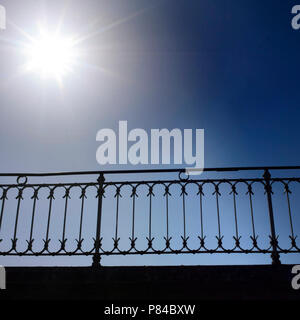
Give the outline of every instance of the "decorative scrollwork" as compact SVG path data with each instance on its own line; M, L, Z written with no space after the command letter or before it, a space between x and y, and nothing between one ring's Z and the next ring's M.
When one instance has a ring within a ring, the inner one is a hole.
M300 178L272 178L267 169L262 177L250 179L192 179L183 177L180 169L178 179L125 181L112 181L104 178L105 173L101 173L96 181L69 183L42 183L28 184L28 177L22 174L16 175L17 184L0 184L0 255L69 256L77 255L94 256L94 264L99 263L101 256L142 254L176 254L253 253L270 254L274 262L279 263L279 253L300 253L300 249L298 245L293 213L296 209L294 200L298 193L293 190L300 182ZM271 234L266 242L266 234L259 238L256 226L258 214L266 214L271 224L266 226L266 230L271 230ZM273 198L277 196L278 184L284 194L286 212L273 211ZM289 224L289 233L279 237L274 222L286 218ZM259 202L255 203L258 191L261 198L265 191L265 200L268 206L268 212L259 207ZM28 229L24 231L18 222L22 219L28 219ZM5 225L15 225L11 235ZM15 205L14 214L9 214ZM252 232L246 235L245 229Z

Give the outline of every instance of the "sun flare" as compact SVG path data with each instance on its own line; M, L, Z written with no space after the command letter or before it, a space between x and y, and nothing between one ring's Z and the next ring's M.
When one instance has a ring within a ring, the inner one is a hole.
M70 38L64 37L58 34L54 34L42 33L39 38L32 40L25 50L25 53L27 57L27 61L25 67L26 71L36 72L43 77L54 77L60 81L68 73L72 71L77 57L75 46L75 42Z
M114 28L119 27L152 8L150 7L139 10L127 16L121 18L107 25L102 25L102 20L98 18L91 22L84 28L78 29L69 36L65 33L66 29L64 28L65 20L66 8L65 6L56 25L53 21L48 27L47 19L37 22L37 27L33 33L29 32L24 28L10 20L9 24L20 36L19 40L13 40L0 37L0 44L3 42L10 45L21 53L24 59L19 66L17 72L11 76L10 81L16 78L23 76L28 73L36 74L40 79L54 79L58 83L60 88L63 88L64 81L67 75L74 74L83 70L96 70L106 75L119 78L119 74L112 71L103 66L101 60L101 66L98 60L95 64L93 56L96 51L106 55L108 44L99 43L97 37ZM94 40L95 46L93 45L92 50L85 46L85 42ZM92 56L92 63L88 60Z

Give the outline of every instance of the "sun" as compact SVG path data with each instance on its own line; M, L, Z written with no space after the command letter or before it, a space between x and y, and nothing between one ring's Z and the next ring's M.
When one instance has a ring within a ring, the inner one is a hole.
M53 79L57 81L60 88L63 88L64 81L67 75L71 74L73 75L88 69L92 69L102 73L116 77L116 73L109 70L104 66L98 62L89 62L90 59L96 51L106 55L108 45L103 43L99 44L97 39L95 39L97 44L90 51L90 47L85 47L85 42L97 37L114 28L119 27L152 8L148 7L137 11L127 16L121 18L107 25L102 25L102 20L97 18L86 26L83 30L92 30L89 32L81 32L82 27L70 36L66 34L66 30L70 31L70 29L65 27L65 20L66 10L70 3L69 1L68 4L63 10L56 24L52 21L48 26L47 16L45 20L37 21L37 28L31 28L31 30L35 30L33 34L10 20L9 25L21 36L18 40L13 40L0 37L0 46L3 41L10 45L20 53L25 60L18 67L18 71L10 78L15 78L26 75L28 73L35 73L40 79Z
M41 77L53 77L60 81L65 76L72 71L77 59L77 54L75 46L75 41L71 38L62 36L56 33L53 34L42 32L39 37L35 39L31 39L30 44L26 47L25 52L27 61L25 65L25 70L38 73Z

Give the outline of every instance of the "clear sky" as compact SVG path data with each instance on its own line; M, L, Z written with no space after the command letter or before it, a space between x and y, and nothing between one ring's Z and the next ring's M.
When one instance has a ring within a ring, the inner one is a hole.
M80 1L42 0L0 0L0 4L6 6L8 23L6 30L0 32L0 172L27 172L94 170L109 169L100 167L96 160L96 151L99 144L95 138L98 130L104 128L117 129L118 121L127 119L129 128L142 128L146 130L153 128L205 128L205 167L279 165L296 165L300 163L299 138L299 73L300 32L291 28L291 10L296 1L278 0L188 0L115 0L111 1L91 0ZM54 79L42 79L38 74L21 72L24 59L22 52L22 43L26 42L25 33L35 37L38 31L37 23L47 24L49 29L55 29L61 20L62 34L79 35L85 39L78 44L82 57L71 73L65 76L60 86Z
M286 165L299 163L300 153L297 146L299 136L298 123L298 89L300 33L291 28L291 11L294 1L232 1L215 0L187 1L67 1L11 1L1 0L6 7L8 20L33 36L37 33L37 22L44 21L47 15L48 26L55 28L64 11L64 23L62 30L69 34L95 34L79 46L87 52L83 61L64 81L62 90L52 79L41 80L38 75L32 74L19 75L24 59L17 48L1 42L0 71L1 114L0 121L1 171L47 171L100 169L95 158L98 142L94 139L98 130L105 127L117 129L118 120L128 120L129 128L205 128L205 167L256 165ZM8 23L7 31L1 32L0 36L13 42L24 41L24 37Z

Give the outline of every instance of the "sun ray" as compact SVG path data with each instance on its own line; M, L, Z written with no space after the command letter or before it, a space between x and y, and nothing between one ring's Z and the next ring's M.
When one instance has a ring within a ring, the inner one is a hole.
M35 41L34 40L34 37L33 37L29 34L26 32L21 28L10 20L7 21L8 25L9 25L18 32L24 37L31 42Z
M59 19L57 25L55 33L58 34L60 34L62 27L64 23L64 21L67 11L68 10L70 6L71 0L66 0Z
M142 14L143 14L151 9L152 9L156 6L153 5L142 9L135 12L126 17L120 19L104 27L99 30L93 32L84 36L82 36L75 40L75 44L83 42L100 34L110 30L125 23Z

